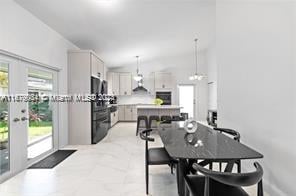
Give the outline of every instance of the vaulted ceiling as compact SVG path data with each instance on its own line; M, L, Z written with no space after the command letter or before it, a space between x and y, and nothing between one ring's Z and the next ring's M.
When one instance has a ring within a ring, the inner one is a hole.
M118 66L127 65L135 62L134 56L139 55L146 61L175 56L186 55L193 52L194 48L194 38L197 36L200 50L206 49L213 40L215 35L215 4L214 0L14 0L19 4L59 33L82 49L90 49L95 50L108 66Z

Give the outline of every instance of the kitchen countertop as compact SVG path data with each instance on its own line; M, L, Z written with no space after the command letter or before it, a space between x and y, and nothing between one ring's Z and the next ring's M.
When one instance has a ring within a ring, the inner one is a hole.
M161 106L157 105L141 105L137 106L137 109L180 109L183 108L177 105L159 105Z
M109 105L118 106L132 105L136 105L139 106L137 105L141 106L146 105L144 106L148 105L146 106L152 106L156 104L152 104L146 103L148 104L144 103L121 103L119 104L111 104Z

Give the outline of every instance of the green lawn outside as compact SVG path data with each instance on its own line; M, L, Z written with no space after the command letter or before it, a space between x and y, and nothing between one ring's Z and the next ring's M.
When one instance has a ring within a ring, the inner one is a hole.
M8 127L6 126L1 126L0 129L0 142L5 141L6 141L8 137L8 132L7 134Z
M30 141L37 138L41 136L44 136L49 134L52 133L52 126L42 126L38 127L29 127L29 141Z
M31 122L29 126L29 141L30 141L39 137L42 136L52 133L52 122L48 121L49 122L43 121L45 122ZM8 129L8 127L3 125L4 126L0 126L0 142L2 141L6 141L8 138L8 133L6 132Z

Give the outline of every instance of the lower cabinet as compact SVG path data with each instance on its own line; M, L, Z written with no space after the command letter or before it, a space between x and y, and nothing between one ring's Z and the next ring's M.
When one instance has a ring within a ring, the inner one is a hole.
M133 105L132 110L132 121L137 121L137 106L135 105Z
M137 106L135 105L120 105L122 106L118 106L118 113L119 121L136 121L137 119Z
M119 120L119 111L117 110L116 112L112 112L111 115L111 120L110 118L111 123L111 127L115 125Z
M125 108L124 112L125 110L124 114L125 116L124 117L125 121L131 121L132 119L132 111L133 113L132 107L134 106L130 105L126 105Z
M119 121L124 121L125 119L125 106L121 105L122 106L118 106L118 115Z

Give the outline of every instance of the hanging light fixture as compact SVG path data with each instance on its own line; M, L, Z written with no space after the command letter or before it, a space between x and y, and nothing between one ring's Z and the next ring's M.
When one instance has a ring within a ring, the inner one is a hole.
M137 74L138 75L134 76L134 80L138 82L142 80L143 79L143 75L139 73L139 56L136 56L137 60L137 68L136 72L137 70Z
M200 81L205 77L206 77L205 75L198 73L198 61L197 57L198 53L197 48L197 43L198 39L193 40L195 41L195 61L196 69L195 74L189 77L189 80L196 80Z

